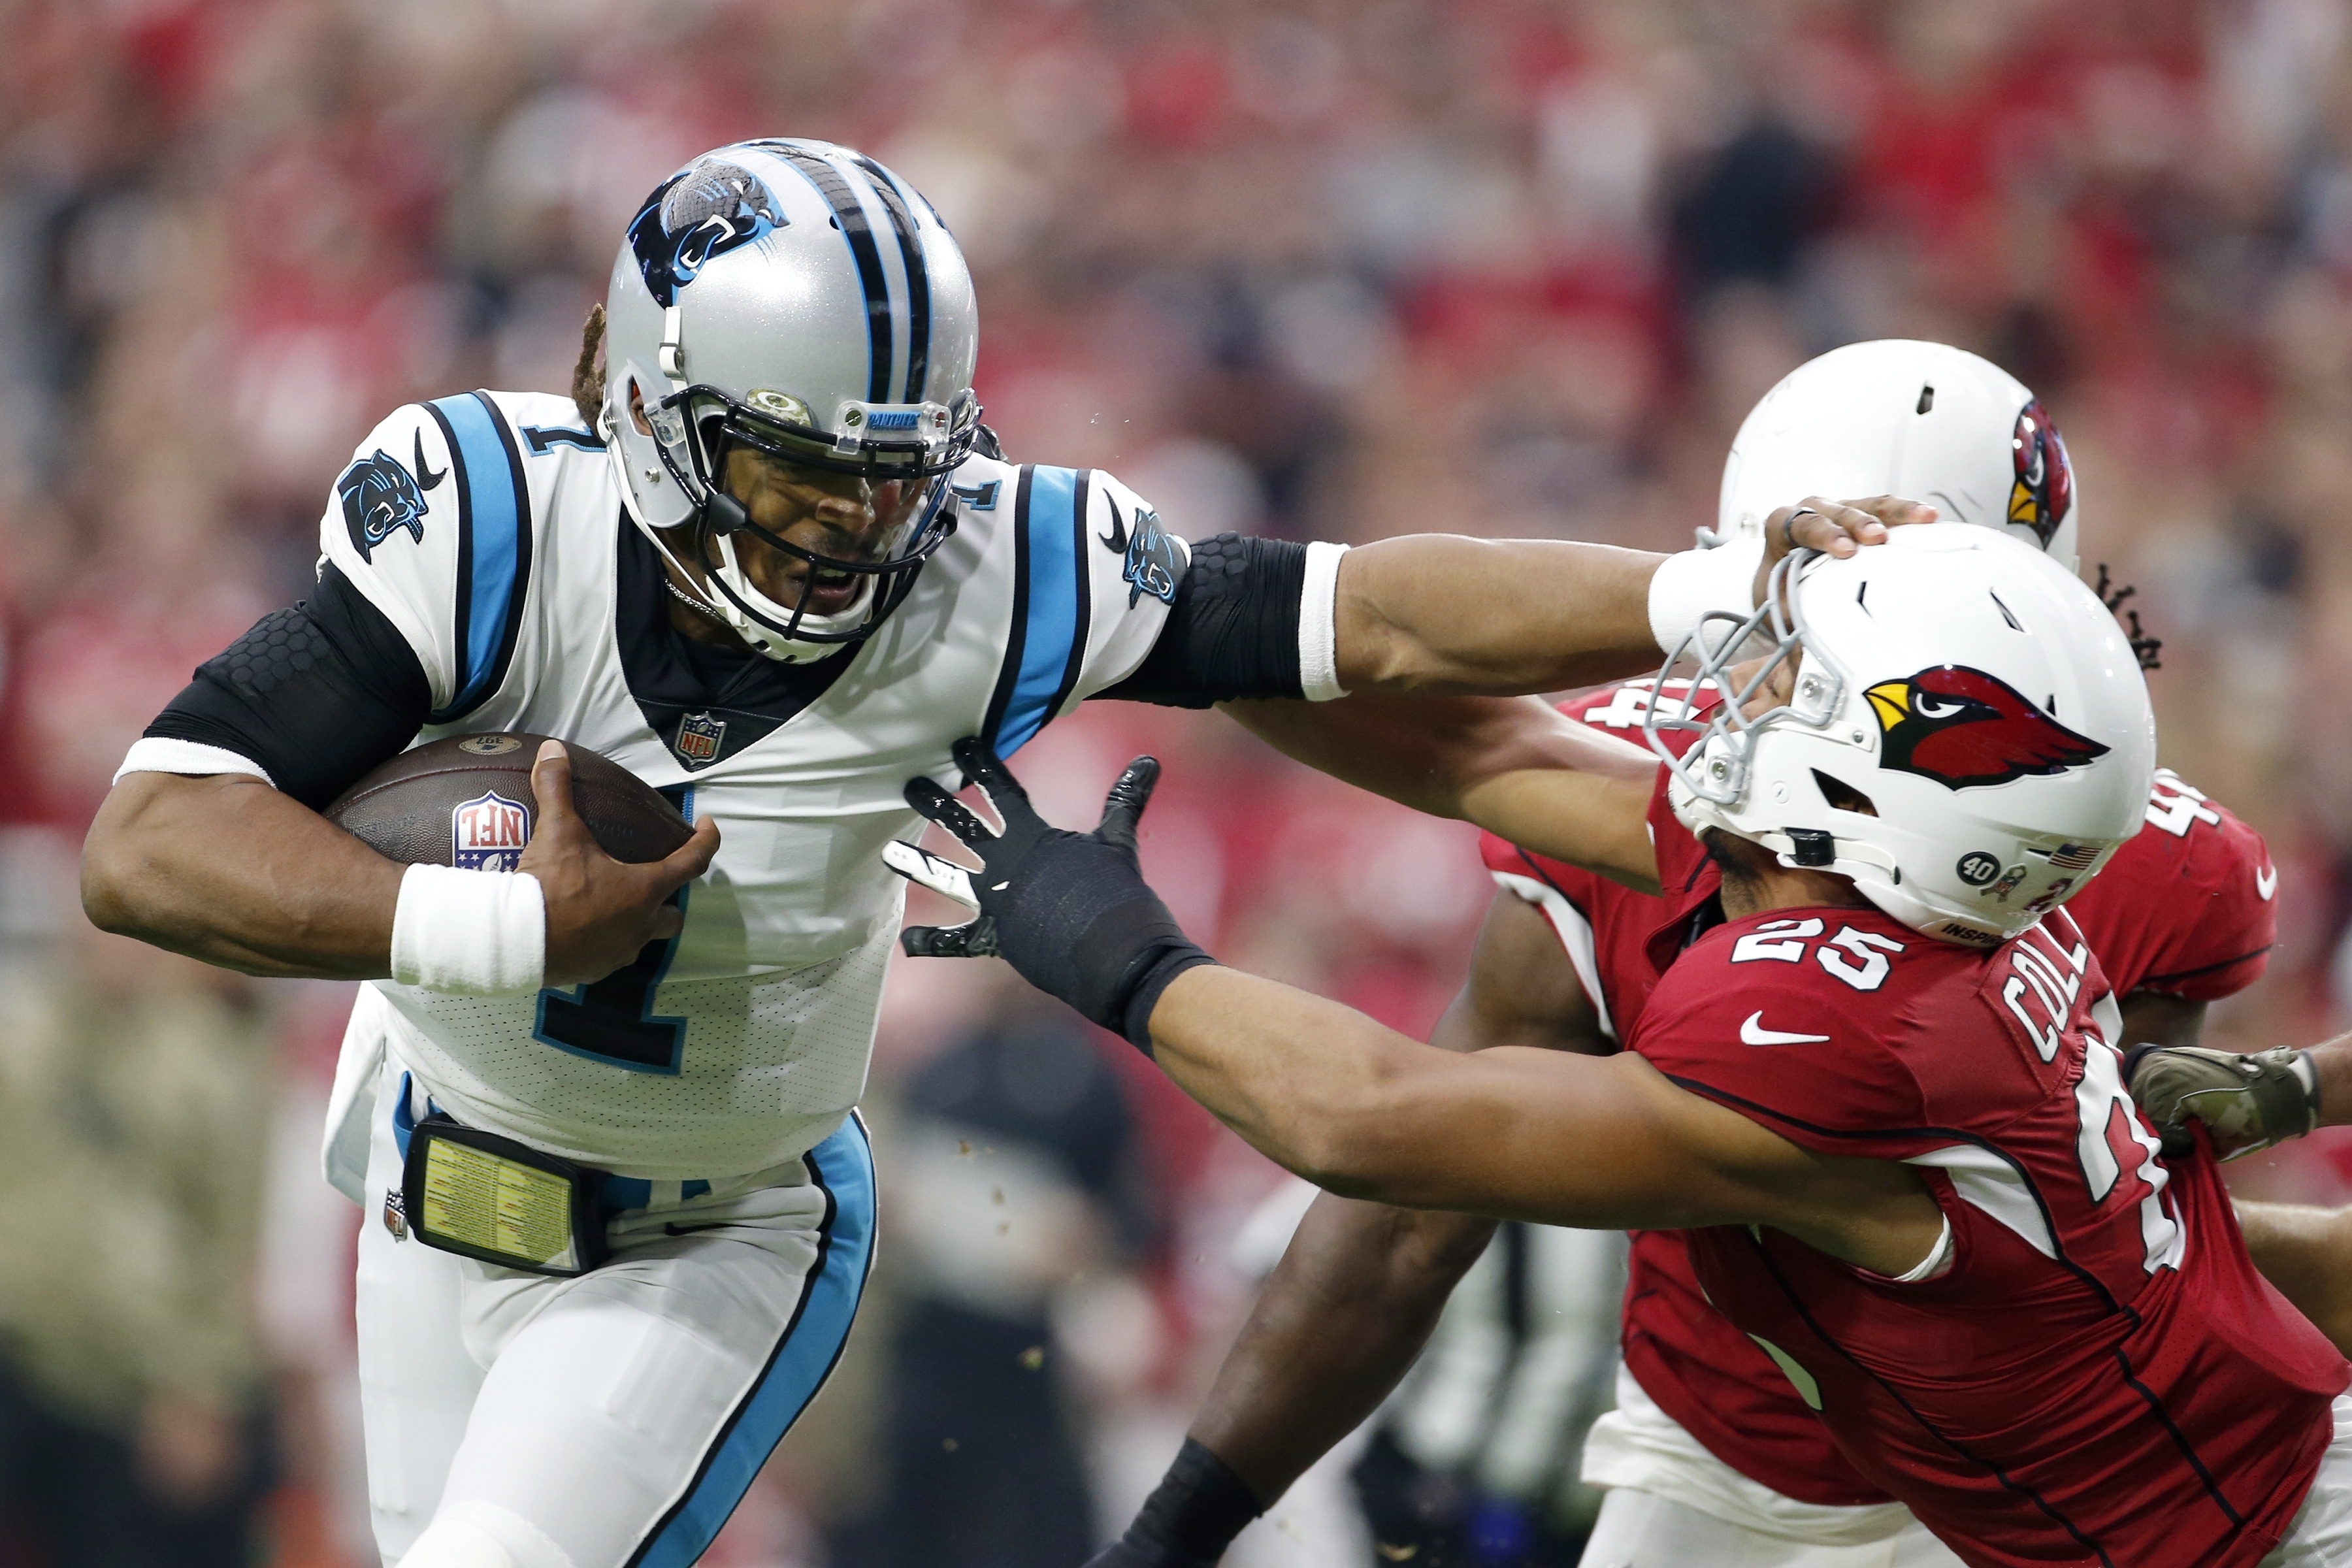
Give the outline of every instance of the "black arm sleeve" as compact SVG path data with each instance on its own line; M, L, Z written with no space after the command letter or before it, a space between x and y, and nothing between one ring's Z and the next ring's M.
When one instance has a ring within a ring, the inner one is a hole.
M1307 547L1298 543L1228 533L1192 544L1190 568L1180 582L1163 630L1141 665L1127 679L1097 694L1103 698L1200 709L1230 699L1302 698L1299 631Z
M315 809L327 805L373 768L405 749L424 725L430 709L429 683L412 647L387 618L331 563L310 599L266 616L221 654L198 668L194 679L144 731L145 736L187 741L231 751L263 767L281 792Z

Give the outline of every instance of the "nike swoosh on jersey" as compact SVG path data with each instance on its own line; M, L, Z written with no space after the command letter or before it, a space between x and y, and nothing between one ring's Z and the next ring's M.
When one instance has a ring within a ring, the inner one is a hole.
M2277 885L2278 874L2274 866L2265 865L2258 869L2255 874L2256 888L2259 897L2265 901L2272 900Z
M1822 1043L1832 1037L1825 1035L1784 1032L1763 1027L1760 1009L1745 1019L1740 1029L1740 1038L1744 1044L1759 1047L1807 1043Z

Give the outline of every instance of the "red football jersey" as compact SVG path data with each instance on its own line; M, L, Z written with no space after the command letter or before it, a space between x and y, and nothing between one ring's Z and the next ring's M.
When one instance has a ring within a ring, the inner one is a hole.
M2120 1058L2090 1016L2105 984L2087 942L2063 910L1991 952L1934 942L1871 908L1780 910L1715 927L1677 960L1655 989L1628 1044L1677 1081L1819 1152L1910 1163L1926 1179L1954 1233L1948 1269L1906 1285L1854 1268L1770 1228L1727 1225L1682 1233L1708 1300L1769 1355L1861 1475L1901 1500L1971 1565L2175 1563L2250 1568L2280 1542L2334 1434L2330 1406L2352 1367L2253 1270L2209 1155L2166 1162L2120 1081Z
M2259 835L2168 773L2158 773L2145 829L2123 846L2098 877L2065 907L2085 934L2117 994L2150 988L2203 1001L2231 994L2261 975L2273 934L2275 874ZM1850 1506L1885 1502L1886 1494L1853 1469L1771 1362L1705 1300L1680 1232L1643 1232L1633 1235L1622 1344L1629 1368L1657 1404L1721 1460L1785 1496L1816 1505ZM1613 1038L1629 1037L1662 973L1688 942L1694 921L1706 918L1720 878L1666 805L1663 773L1648 817L1659 857L1663 895L1641 895L1588 871L1528 854L1488 834L1481 842L1485 862L1499 880L1545 909ZM1564 703L1562 710L1637 741L1650 683L1636 681ZM1686 694L1685 683L1668 683L1669 697ZM1668 732L1686 746L1689 732Z

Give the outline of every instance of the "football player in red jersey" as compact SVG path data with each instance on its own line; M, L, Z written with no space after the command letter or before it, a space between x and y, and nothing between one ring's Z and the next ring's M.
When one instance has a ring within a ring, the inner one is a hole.
M1909 1513L1854 1471L1771 1360L1706 1304L1678 1234L1644 1232L1633 1240L1618 1413L1596 1426L1584 1449L1584 1479L1612 1489L1587 1562L1635 1565L1721 1559L1813 1568L1865 1568L1951 1561ZM1105 1556L1135 1568L1212 1561L1251 1511L1243 1498L1272 1499L1381 1399L1412 1363L1453 1285L1486 1243L1491 1223L1470 1215L1402 1211L1326 1194L1318 1200L1235 1346L1192 1436L1245 1485L1219 1487L1199 1460L1178 1466L1126 1542ZM2063 441L2030 392L1984 360L1943 345L1899 342L1855 345L1817 359L1785 379L1750 415L1727 464L1720 526L1730 535L1756 530L1767 488L1807 472L1848 484L1868 475L1907 485L1958 521L2001 528L2073 566L2078 516ZM1606 808L1581 814L1591 868L1538 856L1488 834L1483 857L1503 889L1483 927L1467 986L1432 1039L1456 1050L1514 1043L1606 1054L1630 1035L1661 973L1719 913L1717 873L1659 800L1614 805L1649 833L1639 842L1604 830ZM2206 1002L2234 993L2260 975L2272 938L2274 877L2260 837L2168 773L2158 773L2143 829L2071 906L2122 1004L2121 1040L2176 1044L2194 1041ZM2253 1223L2280 1258L2263 1260L2306 1311L2321 1312L2327 1268L2304 1259L2324 1233L2308 1215L2267 1209ZM1655 683L1611 687L1562 706L1598 731L1639 739ZM1887 692L1874 700L1892 750L1918 754L1916 707L1935 694ZM1645 795L1658 770L1645 754L1628 775ZM1666 704L1679 711L1692 683L1664 686ZM2000 902L2010 867L1984 878ZM1680 750L1690 731L1661 736Z
M1328 1187L1385 1201L1561 1223L1682 1228L1706 1297L1777 1364L1863 1479L1902 1500L1970 1564L2352 1563L2352 1440L2333 1444L2345 1363L2251 1268L2210 1159L2196 1152L2168 1165L2124 1092L2096 961L2059 902L2141 824L2153 764L2144 689L2099 602L2042 557L1975 528L1904 531L1868 560L1800 564L1761 670L1692 726L1696 750L1670 765L1669 808L1722 868L1722 923L1702 934L1656 984L1620 1058L1501 1050L1465 1058L1419 1047L1337 1005L1206 964L1134 875L1132 831L1151 770L1131 769L1097 835L1050 833L987 757L968 758L1007 817L999 837L919 780L909 796L983 857L969 934L909 933L914 947L1000 951L1027 977L1153 1050L1171 1077L1269 1154ZM1690 833L1663 834L1654 859L1616 870L1685 884L1699 861ZM1707 660L1701 681L1731 684L1720 658Z
M1738 1554L1748 1563L1860 1568L1950 1561L1914 1518L1853 1469L1772 1362L1705 1302L1678 1235L1647 1231L1633 1238L1618 1411L1595 1428L1583 1451L1583 1478L1611 1490L1588 1562L1642 1564ZM1808 363L1775 388L1748 417L1727 461L1720 522L1727 534L1751 531L1761 518L1761 488L1801 472L1898 475L1956 521L1999 527L2073 565L2078 516L2063 441L2030 392L1984 360L1944 345L1900 342L1853 345ZM1492 1225L1473 1215L1402 1212L1329 1195L1318 1199L1254 1313L1193 1429L1193 1437L1240 1471L1255 1497L1272 1498L1381 1398L1411 1363L1455 1281L1486 1245ZM1629 1035L1663 970L1717 912L1718 873L1701 858L1679 879L1656 866L1663 888L1533 854L1488 833L1481 852L1502 890L1483 928L1467 986L1432 1041L1460 1049L1516 1043L1606 1054ZM2157 773L2143 829L2070 905L2121 1003L2124 1042L2193 1043L2207 1003L2238 991L2261 974L2273 935L2275 876L2259 836L2168 772ZM1187 1515L1202 1506L1188 1474L1172 1472L1158 1506L1119 1551L1134 1567L1188 1559L1150 1551L1179 1534L1195 1542L1190 1561L1212 1560L1225 1541ZM2305 1310L2319 1314L2326 1268L2305 1264L2315 1216L2266 1208L2251 1222L2281 1259L2256 1253ZM1601 732L1639 738L1656 682L1609 687L1561 706ZM1659 863L1694 842L1660 805L1647 823ZM1642 850L1599 845L1598 864L1648 863ZM1692 683L1675 679L1662 689L1678 711Z

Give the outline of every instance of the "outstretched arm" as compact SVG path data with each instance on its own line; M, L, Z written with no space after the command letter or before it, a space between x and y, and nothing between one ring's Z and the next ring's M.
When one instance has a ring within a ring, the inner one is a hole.
M1736 1112L1676 1088L1637 1055L1597 1058L1505 1047L1462 1058L1423 1046L1337 1003L1221 966L1203 965L1176 975L1152 1005L1148 1026L1154 1058L1175 1083L1268 1157L1330 1191L1389 1203L1592 1228L1684 1228L1719 1224L1770 1224L1832 1255L1891 1276L1912 1268L1935 1242L1941 1220L1917 1183L1885 1162L1834 1160L1806 1152Z
M1940 1235L1941 1215L1913 1173L1887 1163L1829 1158L1801 1149L1733 1111L1675 1088L1637 1056L1601 1059L1507 1047L1460 1057L1423 1046L1331 1001L1217 966L1182 934L1137 871L1133 836L1158 765L1139 758L1114 786L1100 828L1082 836L1045 825L1002 762L975 741L958 744L957 760L992 795L1006 827L996 836L927 777L909 781L908 802L982 857L978 877L901 844L887 852L894 867L979 909L982 919L954 931L909 930L908 950L923 954L1001 953L1027 979L1150 1051L1178 1085L1273 1159L1331 1191L1397 1204L1599 1228L1672 1228L1727 1223L1770 1224L1835 1257L1894 1276L1916 1265Z
M1693 591L1708 610L1744 610L1754 604L1769 567L1794 544L1843 555L1884 539L1887 525L1932 521L1935 510L1885 496L1851 505L1812 497L1768 519L1762 561L1748 582L1714 582L1730 563L1754 562L1753 546L1671 557L1594 544L1549 541L1485 541L1434 534L1407 535L1357 548L1339 560L1335 603L1335 671L1342 689L1500 695L1561 690L1643 673L1657 667L1661 639L1694 626Z
M1244 701L1222 705L1232 717L1292 759L1360 787L1435 816L1465 819L1534 852L1586 868L1643 891L1656 891L1656 860L1645 817L1660 764L1652 752L1567 717L1536 698L1415 697L1364 692L1332 702Z

